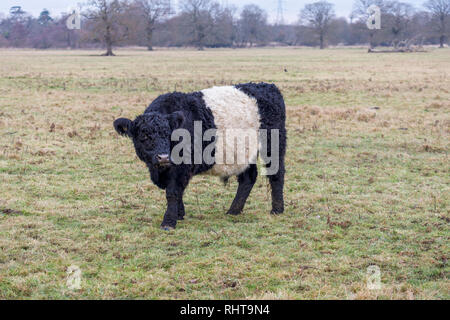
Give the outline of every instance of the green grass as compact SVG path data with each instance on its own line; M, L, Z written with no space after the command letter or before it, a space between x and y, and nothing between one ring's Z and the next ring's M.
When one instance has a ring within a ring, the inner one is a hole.
M450 169L448 153L450 128L450 62L448 50L433 50L427 53L371 55L362 50L257 49L253 50L165 50L150 52L139 50L119 51L115 58L98 57L87 51L0 51L0 251L0 299L84 299L89 298L112 299L406 299L450 299L449 271ZM213 177L195 177L185 196L187 219L173 233L162 232L159 228L165 208L165 194L151 184L147 170L137 159L131 142L118 137L111 126L115 117L136 117L157 95L175 90L189 91L247 81L275 82L282 90L288 106L288 146L285 216L270 216L270 194L266 178L260 177L241 216L233 217L224 215L233 200L237 186L235 180L226 187ZM377 265L381 271L382 289L369 291L366 284L367 267ZM78 265L82 271L81 290L70 290L66 284L68 267Z

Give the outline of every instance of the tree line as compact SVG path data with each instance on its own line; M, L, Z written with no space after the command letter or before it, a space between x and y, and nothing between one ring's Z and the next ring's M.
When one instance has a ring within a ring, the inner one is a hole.
M353 45L370 44L371 48L378 46L407 47L413 45L438 44L444 48L450 31L450 0L429 0L424 3L424 10L418 10L411 5L402 1L372 0L355 0L353 12L348 18L336 16L333 3L320 1L307 4L299 13L298 22L293 24L269 24L267 12L256 4L247 5L239 9L234 6L224 6L213 0L181 0L179 10L175 13L170 0L91 0L81 11L81 30L69 30L65 24L71 13L64 13L54 17L47 9L43 9L38 18L26 13L26 8L12 7L8 15L0 15L0 47L29 47L41 49L56 48L92 48L103 47L107 49L105 55L113 55L113 46L144 46L151 50L154 46L169 47L194 46L201 50L206 47L248 47L274 45L295 46L317 46L324 48L330 45ZM369 30L367 23L369 16L367 9L376 4L381 10L381 30Z

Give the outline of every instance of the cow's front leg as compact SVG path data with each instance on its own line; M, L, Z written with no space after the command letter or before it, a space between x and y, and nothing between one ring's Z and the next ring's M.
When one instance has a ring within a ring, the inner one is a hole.
M161 228L167 231L176 228L179 212L179 200L180 196L178 190L169 186L166 190L167 208Z
M167 209L161 228L165 230L170 230L175 228L178 220L184 220L185 212L183 200L183 195L186 188L189 182L189 176L180 175L176 175L179 179L174 179L168 186L166 189Z

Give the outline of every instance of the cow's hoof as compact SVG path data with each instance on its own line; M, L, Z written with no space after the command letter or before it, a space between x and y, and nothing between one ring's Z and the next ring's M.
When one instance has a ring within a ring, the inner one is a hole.
M186 219L184 217L180 216L176 219L179 221L183 221Z
M169 232L170 231L176 230L175 229L174 227L166 226L161 226L161 230Z
M229 210L227 213L227 215L237 216L241 214L242 212L243 211Z
M272 210L271 213L271 215L280 215L284 213L284 210Z

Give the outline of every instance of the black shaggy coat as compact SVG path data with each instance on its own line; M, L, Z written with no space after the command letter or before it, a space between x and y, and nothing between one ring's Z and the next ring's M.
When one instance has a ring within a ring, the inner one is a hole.
M213 113L206 105L202 92L186 93L175 92L160 96L150 104L144 113L133 121L121 118L114 122L114 126L119 134L132 138L138 157L145 162L150 172L151 179L155 185L166 191L168 207L161 227L167 230L175 227L178 220L184 220L185 210L183 202L183 194L193 176L208 172L214 165L204 163L175 165L167 161L167 157L178 142L171 142L171 135L174 130L182 128L186 130L194 137L194 122L198 121L202 123L202 133L210 129L217 129ZM260 129L268 129L268 146L271 145L270 129L279 129L279 137L280 167L277 174L269 176L272 192L272 213L279 214L284 211L284 204L283 193L285 169L284 162L286 147L286 130L285 125L286 117L284 100L278 88L274 84L260 83L237 84L235 88L256 100L260 119ZM233 215L240 214L251 191L257 179L257 168L256 164L252 164L238 176L239 188L235 199L228 213ZM203 142L204 150L212 142ZM194 138L191 138L192 150L194 150ZM271 149L268 153L270 157Z

